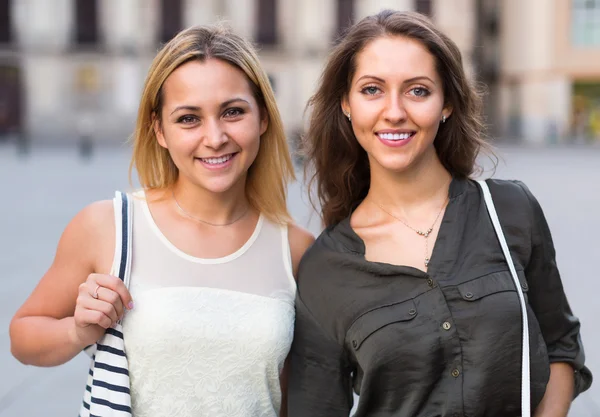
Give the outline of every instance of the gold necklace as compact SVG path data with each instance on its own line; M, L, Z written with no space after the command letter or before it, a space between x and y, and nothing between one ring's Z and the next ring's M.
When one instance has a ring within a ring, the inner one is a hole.
M217 224L206 221L196 217L190 214L182 208L176 198L173 189L172 192L172 196L175 203L179 210L186 216L194 220L211 226L218 227L222 227L230 225L235 223L240 220L246 215L249 210L249 206L247 206L245 211L236 219L230 222L222 224Z
M411 226L403 220L386 210L378 203L374 202L381 210L393 218L397 220L407 227L415 232L420 236L425 237L425 250L424 263L427 268L430 261L428 245L428 239L442 212L448 202L447 198L442 205L432 225L426 231L418 230Z

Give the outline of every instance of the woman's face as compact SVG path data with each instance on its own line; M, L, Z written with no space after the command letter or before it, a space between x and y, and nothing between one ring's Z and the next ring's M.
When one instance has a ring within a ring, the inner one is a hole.
M343 112L351 115L351 123L356 138L368 155L370 164L372 170L383 169L400 173L411 169L435 154L433 143L443 116L450 117L451 108L444 108L444 98L442 82L437 72L435 57L419 42L402 36L385 36L376 39L368 44L356 57L356 71L352 80L349 91L342 101Z
M163 102L161 122L156 122L154 127L159 144L169 150L172 159L179 170L179 180L186 180L209 191L217 193L225 192L246 179L248 170L257 156L260 144L260 136L266 131L268 123L265 111L260 108L252 92L249 81L243 71L236 67L219 59L209 59L205 61L190 61L177 68L167 79L163 86Z

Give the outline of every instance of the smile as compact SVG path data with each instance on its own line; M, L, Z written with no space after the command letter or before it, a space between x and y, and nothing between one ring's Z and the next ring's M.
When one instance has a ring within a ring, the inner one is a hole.
M395 141L406 140L413 136L416 133L412 132L408 132L404 133L377 133L377 135L380 139L390 141Z
M197 158L199 159L204 163L211 165L218 165L223 164L227 162L232 159L235 154L231 153L233 154L229 154L222 156L218 157L202 158Z

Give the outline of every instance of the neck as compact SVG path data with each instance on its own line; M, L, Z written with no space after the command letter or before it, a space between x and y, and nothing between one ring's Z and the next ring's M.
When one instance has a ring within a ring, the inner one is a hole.
M415 210L420 210L429 206L440 207L448 196L448 187L452 178L450 174L441 163L434 150L415 166L406 172L396 173L383 169L380 165L371 164L371 179L370 188L366 199L399 213L408 214Z
M176 209L182 216L195 218L210 224L219 225L226 225L238 219L248 211L249 205L245 192L245 180L241 180L228 190L222 193L216 193L212 192L181 179L181 176L173 187L167 198L175 198L174 205Z

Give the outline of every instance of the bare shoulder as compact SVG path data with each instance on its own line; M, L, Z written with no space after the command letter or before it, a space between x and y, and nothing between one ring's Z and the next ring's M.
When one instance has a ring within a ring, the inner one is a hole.
M296 277L299 263L307 249L314 243L315 239L312 233L298 225L293 223L288 223L288 237L290 248L294 277Z
M114 215L113 204L111 200L102 200L90 204L79 212L75 216L67 226L60 240L58 247L55 261L61 261L64 256L69 257L78 256L90 263L94 270L104 268L96 268L106 263L103 258L112 253L111 247L114 241Z

